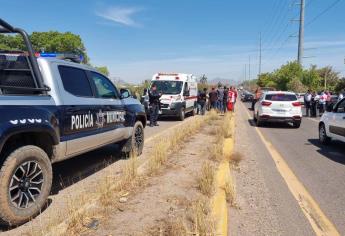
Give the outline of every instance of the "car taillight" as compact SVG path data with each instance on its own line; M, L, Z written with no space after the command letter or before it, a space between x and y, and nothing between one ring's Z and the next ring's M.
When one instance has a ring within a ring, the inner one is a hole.
M296 107L301 106L301 103L299 102L293 102L292 105Z
M272 102L262 101L261 104L263 106L269 106L273 103Z

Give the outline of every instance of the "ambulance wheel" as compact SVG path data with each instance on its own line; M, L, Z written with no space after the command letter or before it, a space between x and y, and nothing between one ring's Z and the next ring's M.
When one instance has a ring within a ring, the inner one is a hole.
M179 112L178 118L181 122L182 121L185 119L185 109L186 108L182 107Z

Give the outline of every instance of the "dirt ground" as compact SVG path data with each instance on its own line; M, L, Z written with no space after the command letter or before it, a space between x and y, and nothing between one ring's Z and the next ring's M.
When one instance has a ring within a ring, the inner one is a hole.
M170 155L166 164L160 169L158 173L145 180L145 184L129 194L126 202L120 203L120 207L109 215L106 220L101 221L98 227L84 234L85 236L98 235L111 235L116 236L127 235L160 235L159 233L162 228L162 224L176 219L185 215L191 202L199 198L201 194L197 188L197 181L203 162L208 159L207 151L212 144L213 137L209 135L209 128L203 128L200 132L196 134L187 142L183 146L178 152Z

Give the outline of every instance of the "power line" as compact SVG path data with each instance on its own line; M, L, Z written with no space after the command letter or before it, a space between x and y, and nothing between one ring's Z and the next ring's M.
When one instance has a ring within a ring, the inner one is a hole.
M306 26L308 26L315 22L318 18L322 16L334 7L341 1L343 0L337 0L330 5L324 10L321 12L306 24Z

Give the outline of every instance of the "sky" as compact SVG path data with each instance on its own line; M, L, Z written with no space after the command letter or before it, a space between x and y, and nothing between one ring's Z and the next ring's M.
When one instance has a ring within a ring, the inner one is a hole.
M29 32L56 30L63 32L70 31L81 36L93 65L98 66L107 66L111 76L133 83L137 83L150 78L157 72L173 72L190 73L200 76L204 74L210 79L219 78L240 81L249 78L249 63L250 65L250 79L256 78L259 66L259 36L261 31L262 39L262 72L270 72L289 61L295 60L297 56L297 37L298 30L299 0L244 0L240 1L228 0L112 0L61 0L57 1L45 0L0 0L0 17L14 25L25 29ZM303 64L306 68L313 64L320 66L332 66L343 75L345 75L345 32L344 28L345 16L345 0L306 0L305 26L305 47Z

